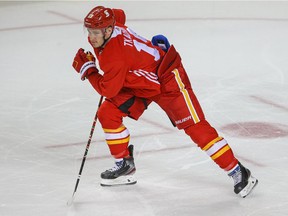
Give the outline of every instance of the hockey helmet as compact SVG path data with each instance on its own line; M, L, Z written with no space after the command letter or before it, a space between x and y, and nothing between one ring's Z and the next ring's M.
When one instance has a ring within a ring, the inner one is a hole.
M115 18L112 9L103 7L104 6L98 6L94 8L93 8L84 19L84 26L87 28L98 28L96 29L106 28L110 26L114 27L115 23Z
M114 14L115 20L117 22L123 25L125 25L126 20L126 16L124 11L121 9L117 9L113 8L112 10Z

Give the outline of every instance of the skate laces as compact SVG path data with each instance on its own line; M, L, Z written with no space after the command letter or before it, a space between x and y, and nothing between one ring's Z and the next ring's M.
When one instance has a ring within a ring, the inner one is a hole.
M241 182L242 180L242 174L240 166L238 165L237 167L228 174L228 176L232 177L234 181L234 186Z
M121 168L122 168L124 161L123 159L119 161L115 161L115 166L109 169L108 171L113 172L114 172L120 169Z

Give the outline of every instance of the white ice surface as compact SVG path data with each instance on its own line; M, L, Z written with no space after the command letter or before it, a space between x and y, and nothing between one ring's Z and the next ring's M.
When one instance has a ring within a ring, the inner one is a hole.
M126 11L128 25L141 35L150 38L157 33L165 34L180 52L194 89L201 103L207 118L229 142L239 160L248 167L259 180L259 185L249 197L242 199L234 194L232 182L184 133L172 127L167 117L156 105L152 105L138 122L125 118L125 124L131 132L131 141L135 146L138 184L126 187L104 188L99 186L100 173L111 166L113 161L109 154L100 125L97 124L74 203L70 208L65 205L72 194L99 98L87 81L82 82L71 66L74 55L79 47L92 50L87 43L81 20L97 2L0 2L0 123L0 216L84 216L129 215L138 216L207 215L211 216L242 215L256 216L287 215L288 211L288 62L288 2L266 2L187 2L174 1L164 2L119 2L100 1L104 6L121 7Z

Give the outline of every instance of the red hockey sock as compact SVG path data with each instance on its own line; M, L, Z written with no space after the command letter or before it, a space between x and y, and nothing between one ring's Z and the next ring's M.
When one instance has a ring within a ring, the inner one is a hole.
M198 123L189 127L184 129L187 135L189 135L194 142L204 151L205 151L210 158L223 169L227 171L228 170L229 170L233 167L238 163L238 161L235 157L229 145L225 139L221 137L219 137L217 131L205 120L203 120Z
M203 147L202 146L202 150L206 152L208 156L210 156L213 161L217 164L223 169L226 171L230 170L233 167L238 163L238 160L235 158L233 153L229 145L225 139L221 137L218 137L216 138L207 144Z
M107 143L110 150L112 156L117 159L120 158L127 157L129 154L129 152L127 148L129 143L130 138L130 134L127 128L123 125L116 129L111 129L103 128L105 134L106 142Z

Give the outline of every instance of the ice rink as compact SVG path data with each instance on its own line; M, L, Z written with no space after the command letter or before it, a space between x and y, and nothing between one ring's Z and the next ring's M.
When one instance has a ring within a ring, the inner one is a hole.
M145 216L230 216L283 216L288 214L288 7L288 2L282 1L229 2L161 1L122 1L81 2L0 2L0 89L1 93L0 124L0 216ZM72 194L100 96L87 81L83 82L71 66L76 51L81 47L91 51L82 23L86 14L96 5L125 9L127 18L127 25L139 34L149 39L155 34L165 34L180 53L196 94L210 123L227 139L236 156L259 179L259 184L250 196L243 199L234 194L232 180L221 170L182 132L174 128L165 114L157 105L152 104L139 121L123 120L131 134L131 143L134 144L138 183L132 186L114 187L100 187L100 173L114 165L98 121L73 206L66 205Z

